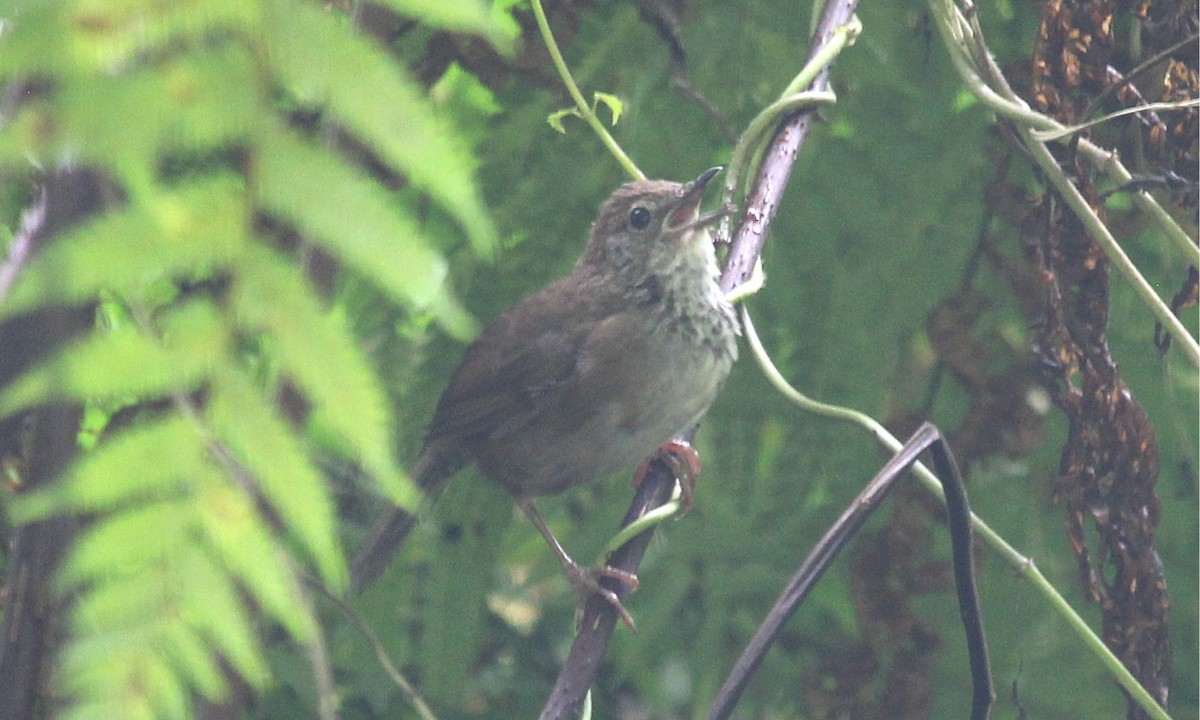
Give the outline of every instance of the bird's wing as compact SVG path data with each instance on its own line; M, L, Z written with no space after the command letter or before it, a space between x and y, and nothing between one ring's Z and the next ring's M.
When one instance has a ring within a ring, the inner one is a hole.
M443 394L428 430L427 442L450 436L483 440L494 439L522 426L537 410L571 385L580 356L602 310L595 305L584 306L574 297L577 293L564 292L566 285L560 281L531 296L501 316L486 328L469 348Z

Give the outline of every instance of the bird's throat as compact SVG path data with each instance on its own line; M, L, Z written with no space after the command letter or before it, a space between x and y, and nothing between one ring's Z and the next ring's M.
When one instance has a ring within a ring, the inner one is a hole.
M736 357L736 321L733 309L718 285L719 270L712 242L705 231L696 231L697 237L687 237L670 264L655 276L655 284L661 297L663 329L728 357Z

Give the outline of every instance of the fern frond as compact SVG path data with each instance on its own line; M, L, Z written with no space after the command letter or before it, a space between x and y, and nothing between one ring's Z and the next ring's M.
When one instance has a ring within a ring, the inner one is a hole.
M486 38L502 53L511 53L520 30L513 25L504 24L481 0L382 0L382 4L390 6L405 16L419 17L428 25L455 32L476 34Z
M206 420L217 438L228 448L234 459L252 475L264 497L317 564L322 579L332 588L343 589L347 579L347 570L337 539L333 505L325 482L308 457L301 442L253 383L239 371L229 369L216 378L206 412Z
M447 272L446 262L430 249L422 231L388 196L385 190L326 149L302 140L288 131L274 130L264 134L258 169L257 185L263 207L293 223L330 253L374 282L396 300L420 307L426 305L444 283Z
M244 226L247 209L242 178L228 174L220 174L174 189L160 191L146 203L103 214L67 232L34 257L24 269L5 302L0 304L0 320L46 304L74 304L88 301L107 290L122 298L136 298L147 285L163 279L201 279L231 264L248 240Z
M301 125L295 106L325 111L385 165L434 199L479 251L489 253L496 234L472 178L472 158L397 60L351 30L347 17L307 0L127 0L117 3L46 0L7 17L0 49L0 78L38 81L0 133L0 168L83 166L93 171L105 188L87 220L53 234L26 263L0 306L0 322L53 306L104 302L122 320L46 351L48 356L0 389L0 418L59 400L86 405L95 419L94 445L52 485L39 485L11 502L12 518L22 524L72 514L83 527L57 576L58 591L72 595L69 639L56 657L56 698L68 718L190 718L196 696L218 700L226 693L230 669L256 689L268 680L260 625L269 622L302 644L320 633L301 578L309 569L335 593L348 581L330 482L319 470L318 454L332 453L360 464L396 504L415 508L419 496L392 456L393 417L386 390L344 316L316 293L298 259L280 252L282 236L293 229L397 303L442 319L459 333L471 325L447 289L448 268L435 243L384 186ZM395 6L446 29L476 31L506 50L514 34L478 0L391 0ZM307 422L285 416L276 396L280 377L288 379L306 400ZM123 407L120 428L102 429L114 406Z
M472 163L466 150L454 141L414 82L402 68L364 38L347 33L331 16L305 3L287 3L277 0L271 3L271 18L266 24L268 55L286 88L303 104L328 107L329 111L390 166L438 201L464 229L479 254L490 256L497 236L471 179ZM322 63L312 62L312 47L322 48Z
M208 541L224 567L250 591L265 612L278 622L294 637L304 642L310 641L316 631L314 619L306 612L303 604L296 602L300 581L294 574L283 550L272 536L247 494L225 482L219 474L213 472L196 495L198 518ZM320 557L322 570L334 581L345 582L338 558ZM336 555L336 548L322 548L326 555ZM311 537L298 531L298 536Z
M5 79L33 72L64 74L107 72L133 60L140 54L163 47L172 41L201 38L215 31L251 27L257 23L260 13L255 4L238 0L179 0L169 3L150 2L94 3L45 0L23 4L19 12L6 13L6 21L15 23L15 29L0 46L0 73Z
M160 710L172 708L165 716L181 718L174 699L197 679L196 687L222 693L224 682L213 678L213 649L251 683L261 685L268 671L249 616L228 573L194 543L188 543L152 563L126 567L119 576L91 573L87 591L80 594L80 605L72 617L72 630L77 639L66 648L60 662L65 692L85 700L118 698L120 710L110 717L138 716L140 709ZM124 526L118 534L105 527L129 512L101 523L84 538L93 545L116 538L131 528ZM184 512L177 518L181 533L195 532L194 515ZM198 656L195 652L195 639L200 638L209 651ZM74 561L73 582L83 578L80 561ZM150 675L157 679L153 686L139 680ZM119 549L109 548L109 554L119 554Z
M159 156L165 151L178 152L217 147L245 139L256 118L263 116L262 99L255 91L254 57L243 47L235 44L189 55L186 62L158 65L128 74L62 77L55 103L58 131L48 149L56 153L73 150L85 161L110 169L124 180L129 193L149 192ZM135 132L131 133L129 107L138 107L139 116Z
M169 312L163 319L165 343L149 337L134 326L124 326L105 334L96 334L70 345L53 357L26 373L0 393L0 416L10 415L37 405L60 400L85 401L96 398L155 398L180 389L193 389L201 383L224 349L227 335L221 319L211 304L204 301L191 301Z
M418 500L396 464L390 447L393 429L384 389L361 350L351 340L350 330L339 313L323 311L310 286L297 267L260 248L252 248L244 261L243 272L231 295L231 305L241 325L267 333L274 341L275 356L282 372L292 378L312 404L312 413L317 423L330 430L377 479L397 504L414 509Z
M206 448L193 423L173 414L123 430L110 437L72 466L62 481L44 490L15 497L11 513L15 522L25 524L68 509L80 513L104 512L153 499L161 499L183 491L183 470L200 466Z

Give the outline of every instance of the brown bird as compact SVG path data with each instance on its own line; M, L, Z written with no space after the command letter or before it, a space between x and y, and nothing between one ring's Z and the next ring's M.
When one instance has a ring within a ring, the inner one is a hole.
M570 274L529 296L488 325L468 349L440 399L412 475L429 498L435 498L458 470L475 461L484 476L506 489L545 538L581 596L598 591L617 607L627 624L631 621L614 594L598 585L597 575L612 575L635 585L637 578L608 568L582 569L564 551L535 508L533 498L554 494L636 464L698 422L718 394L737 356L735 312L716 282L719 272L708 228L728 211L698 214L705 187L721 168L711 168L689 184L661 181L637 181L624 184L604 202L583 254ZM375 579L415 522L415 516L395 508L370 534L352 562L353 585L360 590Z

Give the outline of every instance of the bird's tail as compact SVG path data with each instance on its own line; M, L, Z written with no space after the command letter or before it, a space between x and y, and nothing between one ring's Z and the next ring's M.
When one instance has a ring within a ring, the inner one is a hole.
M411 474L424 495L423 509L419 514L397 507L390 507L374 525L363 542L356 551L351 563L351 587L354 594L361 594L382 574L405 539L424 513L442 493L453 475L464 463L460 461L448 461L427 450L418 459Z

